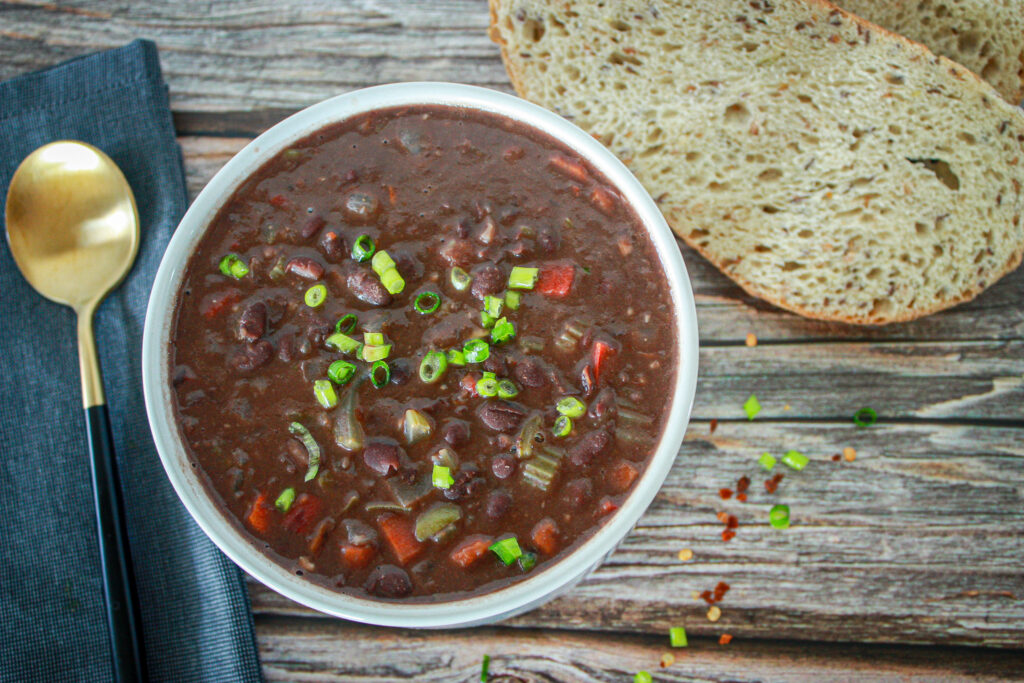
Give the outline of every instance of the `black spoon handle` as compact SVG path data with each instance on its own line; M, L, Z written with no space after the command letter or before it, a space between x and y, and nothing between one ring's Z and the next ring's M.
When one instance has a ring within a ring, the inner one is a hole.
M109 634L112 649L114 680L121 682L146 680L139 608L135 593L134 575L129 551L125 517L123 513L123 502L115 458L108 409L104 403L86 408L86 421L90 452L91 468L99 542L99 548Z

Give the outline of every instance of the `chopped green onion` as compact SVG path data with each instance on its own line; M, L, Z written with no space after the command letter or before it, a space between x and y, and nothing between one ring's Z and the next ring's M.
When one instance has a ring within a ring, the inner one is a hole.
M354 314L351 313L346 315L337 322L335 326L335 331L339 333L350 334L353 332L358 323L358 317Z
M501 298L488 295L484 299L484 311L495 319L500 317L504 304L503 298Z
M457 266L451 269L450 276L450 280L454 288L459 291L464 291L469 287L472 281L472 277L464 270Z
M479 380L476 385L476 391L480 396L487 397L492 397L497 396L499 390L497 381L493 376L489 377L485 375L484 377Z
M316 380L314 383L314 393L317 400L325 409L330 409L335 407L339 401L333 385L330 380Z
M294 488L289 487L283 490L276 500L275 505L276 508L283 513L288 512L296 496Z
M515 537L510 537L497 541L488 548L496 554L505 565L509 565L523 555L522 551Z
M514 382L508 379L502 379L498 381L498 395L500 398L507 399L513 398L518 395L519 391Z
M481 326L486 329L490 329L494 327L496 319L486 311L481 311Z
M375 253L372 258L371 263L372 268L379 277L383 277L384 273L396 268L396 263L388 253L387 251L382 250Z
M321 283L312 286L304 293L304 301L306 305L312 308L318 307L324 303L327 297L327 289L325 285Z
M447 351L447 360L448 364L461 367L466 365L466 357L462 350L451 349Z
M364 234L358 237L353 244L352 253L352 258L359 262L364 262L370 259L374 254L376 248L373 240L368 235Z
M586 404L578 398L574 396L568 396L559 400L556 406L557 411L561 414L571 418L578 418L584 415L587 409Z
M758 461L759 463L764 469L769 471L773 469L777 461L776 458L769 453L765 451L760 457Z
M441 300L439 294L432 291L424 291L417 295L414 301L414 309L421 314L426 315L437 311L441 304Z
M800 471L808 464L809 459L798 451L790 450L782 458L782 462L793 469Z
M779 504L772 507L769 513L769 521L772 527L781 530L789 528L790 524L789 511L789 507L783 504Z
M877 420L877 412L873 409L869 407L864 407L857 411L853 416L853 420L857 427L865 427L873 425Z
M634 683L652 683L653 681L652 675L648 672L643 670L636 673L634 677Z
M560 415L555 421L552 430L553 435L558 438L563 438L568 436L571 432L573 428L573 424L572 419L565 415Z
M489 346L486 341L479 339L468 341L464 346L463 351L466 361L470 363L481 363L489 358Z
M524 552L518 559L519 566L522 571L527 572L531 570L536 565L537 557L536 553L530 552Z
M753 420L760 411L761 407L756 395L752 394L743 405L743 408L749 420Z
M447 368L448 360L443 352L437 351L430 351L424 357L420 364L419 373L420 379L424 382L430 384L437 382L444 374Z
M371 383L377 388L382 388L390 381L391 373L389 366L384 360L377 360L371 365L370 377Z
M331 363L327 370L327 374L330 380L339 385L343 385L347 383L354 377L356 370L356 365L350 362L343 360L338 360Z
M521 302L521 293L517 291L507 291L504 296L505 305L511 310L518 310Z
M508 282L509 289L533 290L539 275L539 269L518 266L514 266L511 271Z
M495 322L491 334L492 341L496 344L502 343L511 339L515 336L515 329L514 324L510 322L504 316Z
M308 468L303 481L310 481L316 477L319 470L321 453L319 445L306 427L300 423L296 422L292 422L289 426L289 432L294 435L299 437L306 449L308 454Z
M385 271L381 277L381 281L387 291L393 295L399 294L404 290L405 284L404 280L395 268Z
M670 646L676 648L687 647L688 643L685 628L681 626L676 627L672 627L669 629L670 641Z
M384 360L389 356L392 345L390 344L380 345L381 346L369 345L363 345L360 355L363 360L367 362L372 362Z
M488 683L489 670L490 656L485 654L483 657L481 669L481 674L480 679L481 683Z
M350 353L356 351L360 348L361 344L358 340L352 338L342 333L338 332L327 337L324 343L328 347L344 353Z
M364 344L370 346L379 346L385 344L385 339L383 333L377 332L364 332Z
M250 272L248 265L236 254L230 253L222 258L219 264L220 271L226 276L232 277L239 280Z
M454 481L449 467L434 464L432 474L432 483L434 487L442 489L448 489L453 485Z

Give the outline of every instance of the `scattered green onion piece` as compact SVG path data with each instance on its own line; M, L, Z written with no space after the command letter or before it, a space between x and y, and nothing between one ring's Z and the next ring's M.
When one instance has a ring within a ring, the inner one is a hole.
M424 382L430 384L435 383L441 379L447 368L448 360L443 352L437 351L430 351L424 357L420 364L419 373L420 379Z
M356 370L356 365L350 362L343 360L338 360L331 363L327 370L327 374L330 380L339 385L343 385L349 382L354 377Z
M781 530L789 528L790 524L789 511L789 507L783 504L779 504L772 507L769 513L769 521L772 527Z
M364 332L364 344L371 346L379 346L385 344L385 339L383 333L377 332Z
M653 683L652 675L648 672L643 670L636 673L634 677L634 683Z
M359 355L365 362L372 362L384 360L389 356L392 345L386 344L378 346L368 344L363 346Z
M438 310L441 304L441 300L438 293L431 291L424 291L417 295L414 301L414 309L418 312L423 315L431 314Z
M518 395L519 391L514 382L508 379L502 379L498 381L498 395L500 398L507 399L513 398Z
M350 313L341 318L335 325L335 331L339 333L350 334L354 331L358 323L358 317L354 314Z
M330 380L316 380L314 383L314 393L317 400L325 409L330 409L335 407L339 401L333 385Z
M743 408L749 420L753 420L757 414L761 411L761 406L755 394L752 394L743 405Z
M552 430L553 435L557 438L563 438L568 436L571 432L573 428L573 424L572 419L565 415L560 415L555 421Z
M481 326L486 329L490 329L494 327L496 319L486 311L481 311Z
M853 420L857 427L865 427L873 425L877 420L877 412L873 409L869 407L860 408L854 415Z
M489 547L505 565L509 565L523 555L522 551L515 537L509 537L496 542Z
M810 460L798 451L790 450L782 458L782 462L795 470L803 470Z
M572 418L578 418L584 415L587 409L586 404L578 398L574 396L568 396L559 400L556 406L557 411L562 415Z
M447 360L448 364L461 367L466 365L466 357L462 350L455 349L451 349L447 351Z
M457 266L451 269L450 274L450 280L454 288L458 291L464 291L469 287L472 281L472 277L464 270Z
M670 641L670 645L675 648L688 647L688 642L686 632L683 626L669 628Z
M486 341L479 339L468 341L464 346L463 351L466 361L470 363L481 363L489 358L489 345Z
M510 310L515 311L519 309L521 301L521 293L517 291L508 291L505 293L504 300L505 304Z
M383 277L386 272L391 270L396 269L396 264L387 251L382 250L375 253L372 258L371 263L372 268L379 277Z
M479 379L476 385L476 391L480 396L487 397L493 397L498 395L498 381L493 377L485 377Z
M519 566L522 571L527 572L531 570L536 565L537 557L536 553L530 552L524 552L518 559Z
M370 374L370 380L374 387L381 388L390 381L391 373L389 366L384 360L377 360L372 364Z
M510 289L533 290L539 275L539 269L517 266L513 267L509 277L508 285Z
M504 300L501 298L488 295L484 299L484 311L494 318L500 318L504 304Z
M437 488L444 489L448 489L453 485L454 481L449 467L434 464L432 472L432 485Z
M358 237L353 244L352 253L352 258L359 262L365 262L371 259L375 252L376 248L373 239L369 235L363 234Z
M481 674L480 679L481 683L488 683L489 671L490 656L485 654L482 659Z
M313 308L318 307L324 303L327 297L327 289L325 285L321 283L312 286L304 293L304 301L307 306Z
M389 270L385 271L381 277L381 281L387 291L393 295L400 294L404 289L405 285L405 281L394 267Z
M221 259L219 266L220 271L226 276L232 277L236 279L240 279L249 273L249 266L236 254L230 253Z
M507 341L511 339L515 336L515 329L514 324L509 322L504 316L496 321L492 330L491 335L492 340L496 345Z
M327 337L324 343L330 348L337 350L343 353L350 353L359 350L361 345L359 341L342 333L338 332Z
M321 453L319 445L306 427L300 423L296 422L292 422L289 426L289 432L294 435L299 437L306 449L308 454L308 468L303 481L310 481L318 475Z
M281 513L287 513L291 506L295 498L296 494L294 488L289 487L283 490L276 500L275 502L275 506Z
M769 471L772 470L777 462L776 458L769 453L765 451L760 457L758 461L759 463L764 469Z

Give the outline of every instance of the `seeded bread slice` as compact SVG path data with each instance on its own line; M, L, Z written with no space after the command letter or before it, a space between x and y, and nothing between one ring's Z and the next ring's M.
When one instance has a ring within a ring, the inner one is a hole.
M868 21L923 44L933 51L966 66L989 82L1011 103L1019 104L1024 97L1024 0L839 0L836 4Z
M809 317L874 325L912 319L972 298L1020 263L1024 246L1024 114L967 69L820 0L491 0L491 37L501 45L504 62L519 95L564 115L599 138L624 160L657 201L675 232L753 295Z

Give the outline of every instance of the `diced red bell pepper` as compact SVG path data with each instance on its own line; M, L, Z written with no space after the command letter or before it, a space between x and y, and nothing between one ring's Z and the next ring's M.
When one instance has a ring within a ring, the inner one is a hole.
M599 382L601 377L603 367L606 366L611 357L617 352L609 343L599 340L594 342L592 353L592 363L594 368L595 378L595 382Z
M324 504L317 496L303 492L297 498L283 520L282 526L289 531L296 534L304 534L309 532L317 520L322 516Z
M532 530L531 535L533 544L536 549L549 556L552 556L557 553L559 544L559 534L557 526L555 522L549 518L544 518L537 523Z
M467 538L452 551L449 556L452 562L464 569L468 568L484 556L493 542L492 536L475 535Z
M611 487L617 492L621 493L627 491L636 479L639 473L637 467L632 463L622 460L610 469L608 473L608 481Z
M570 264L557 264L544 266L540 268L536 285L536 291L547 296L564 297L569 294L575 278L575 267Z
M239 301L241 298L241 292L236 289L232 288L206 295L201 302L199 306L200 313L206 318L211 319L216 317Z
M284 195L278 194L273 196L269 199L269 203L274 206L280 208L285 207L288 203L288 199Z
M413 529L413 524L411 519L395 514L385 514L378 518L377 522L385 539L393 551L400 564L405 565L419 555L423 550L423 545L416 539Z
M273 519L274 507L266 494L260 492L254 501L248 513L246 518L250 526L259 533L264 534L268 532Z
M340 553L342 561L345 565L353 569L361 569L368 566L377 550L371 545L354 545L345 543L340 546Z
M598 510L599 515L607 515L619 509L619 505L613 498L606 496L599 501Z

